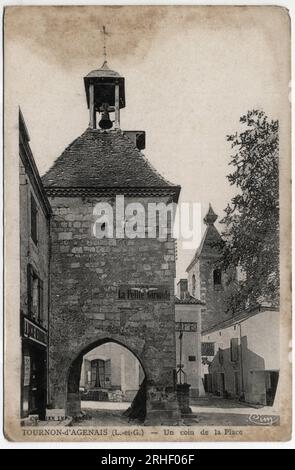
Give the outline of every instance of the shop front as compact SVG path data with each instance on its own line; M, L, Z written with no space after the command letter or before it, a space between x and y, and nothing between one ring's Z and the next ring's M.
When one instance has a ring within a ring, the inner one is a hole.
M21 398L21 413L22 419L31 415L38 415L40 420L44 420L46 415L47 387L47 331L28 318L24 316L22 318L22 375Z

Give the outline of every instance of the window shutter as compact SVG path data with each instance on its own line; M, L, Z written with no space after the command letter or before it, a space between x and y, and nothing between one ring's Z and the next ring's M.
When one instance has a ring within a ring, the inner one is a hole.
M239 361L238 360L239 355L238 344L238 338L231 338L230 346L231 360L233 362Z
M27 304L28 310L27 312L28 316L31 316L32 306L32 268L30 264L28 264L27 267Z
M43 281L40 279L38 279L38 321L42 321L44 318L44 313L43 296Z

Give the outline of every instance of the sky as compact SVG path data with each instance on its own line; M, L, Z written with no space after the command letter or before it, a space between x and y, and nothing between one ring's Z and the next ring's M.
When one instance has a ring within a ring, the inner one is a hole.
M5 15L5 48L6 80L12 80L15 98L22 109L31 139L30 143L41 176L69 144L87 128L89 120L85 97L83 78L89 71L101 67L103 60L102 25L110 32L107 38L107 56L109 66L125 77L126 107L121 113L121 127L125 130L146 130L146 147L144 153L153 166L168 180L182 186L180 202L198 202L202 204L202 216L206 214L210 201L215 211L220 217L234 193L225 176L232 170L229 166L231 150L225 136L241 129L238 118L249 110L256 108L263 109L270 118L284 120L285 103L289 90L289 68L286 51L289 46L289 21L286 10L276 7L158 7L86 6L80 7L25 7L7 8ZM195 250L184 250L178 243L177 277L183 277Z

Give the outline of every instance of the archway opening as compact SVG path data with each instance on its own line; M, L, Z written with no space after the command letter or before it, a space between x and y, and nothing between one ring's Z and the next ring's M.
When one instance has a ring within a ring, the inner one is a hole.
M67 415L79 417L88 416L95 416L99 421L99 416L104 421L108 414L117 415L144 420L146 411L145 374L143 367L138 357L127 347L112 340L106 339L90 346L82 351L73 362L69 370L67 397Z

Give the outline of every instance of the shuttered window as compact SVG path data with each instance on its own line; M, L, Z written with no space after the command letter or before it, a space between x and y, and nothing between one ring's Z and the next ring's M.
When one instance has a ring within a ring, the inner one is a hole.
M43 285L43 281L39 278L31 264L28 264L27 269L27 292L28 316L38 322L42 324L44 317L44 304Z
M32 285L33 281L32 279L33 273L32 266L29 264L28 263L27 270L27 298L28 312L28 316L31 317L32 315Z
M234 362L238 361L239 357L239 342L238 338L231 338L230 345L230 349L231 361Z
M42 323L44 318L44 311L43 286L43 281L40 279L38 279L38 321Z
M222 277L221 270L219 269L215 269L213 272L213 280L214 288L220 288L222 284Z

